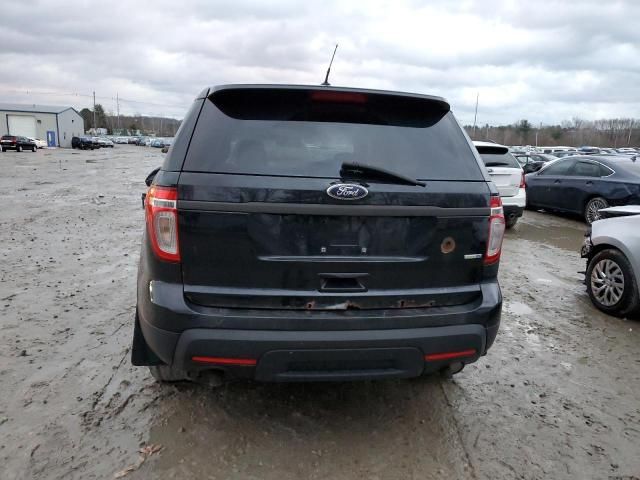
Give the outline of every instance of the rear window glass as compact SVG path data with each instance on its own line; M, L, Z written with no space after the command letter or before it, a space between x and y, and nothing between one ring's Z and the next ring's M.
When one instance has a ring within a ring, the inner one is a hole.
M394 96L351 93L338 100L331 97L331 91L315 91L325 96L314 97L313 91L278 90L272 91L231 90L218 92L214 98L206 101L197 123L183 168L184 171L331 178L338 178L343 162L355 162L383 168L417 179L454 180L483 180L482 174L464 134L452 114L439 103L428 100Z
M502 167L517 168L521 168L520 165L514 156L510 153L503 154L481 153L481 157L483 161L487 167ZM523 158L523 163L526 163L526 158Z

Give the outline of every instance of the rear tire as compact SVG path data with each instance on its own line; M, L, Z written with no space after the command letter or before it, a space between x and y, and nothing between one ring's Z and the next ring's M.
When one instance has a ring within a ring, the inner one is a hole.
M149 366L149 371L156 381L161 382L174 382L185 381L189 380L189 378L185 371L177 370L168 365L157 365L155 366Z
M518 221L518 217L512 217L506 219L506 228L509 229L513 228L517 223Z
M6 148L3 148L1 149L3 153L6 152Z
M601 215L599 214L599 210L605 208L609 206L607 200L601 197L594 197L589 200L585 206L584 213L585 222L590 225L595 221L600 219Z
M21 152L22 151L22 147L21 146L17 146L16 149L17 152Z
M441 377L447 379L451 379L455 375L461 372L464 368L465 364L460 362L459 362L448 365L439 371Z
M587 291L592 302L598 309L608 314L621 317L636 317L640 315L640 294L637 281L631 266L625 255L617 249L606 249L593 256L589 262L586 274Z
M36 152L37 151L37 147L35 146L33 147L32 148L32 152Z

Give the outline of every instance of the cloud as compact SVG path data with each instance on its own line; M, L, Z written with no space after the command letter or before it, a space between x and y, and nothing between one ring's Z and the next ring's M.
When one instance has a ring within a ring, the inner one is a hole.
M89 106L93 90L107 110L115 110L116 92L122 99L121 112L182 116L193 98L205 86L223 83L321 83L334 43L340 43L331 78L333 84L420 92L445 96L462 122L472 123L476 94L480 96L478 122L500 124L527 118L532 122L556 123L578 115L586 118L639 116L640 96L640 31L632 20L640 17L640 2L632 0L608 2L581 0L566 2L553 0L523 1L369 1L330 0L319 2L238 0L231 2L201 0L117 2L98 7L93 2L40 0L3 10L0 30L0 101ZM24 22L24 10L30 11L29 22Z

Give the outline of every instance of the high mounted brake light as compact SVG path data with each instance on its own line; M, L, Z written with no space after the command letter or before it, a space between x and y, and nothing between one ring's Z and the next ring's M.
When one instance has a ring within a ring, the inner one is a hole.
M318 102L346 103L359 104L363 104L367 103L367 97L365 94L354 92L319 91L313 91L311 94L311 100Z
M499 196L491 196L490 203L489 232L486 251L484 261L484 265L491 265L497 263L500 258L502 245L505 229L505 219L501 199Z
M149 189L145 200L146 220L148 233L154 254L160 259L171 262L180 262L180 256L178 238L177 197L177 188L165 187L152 185Z

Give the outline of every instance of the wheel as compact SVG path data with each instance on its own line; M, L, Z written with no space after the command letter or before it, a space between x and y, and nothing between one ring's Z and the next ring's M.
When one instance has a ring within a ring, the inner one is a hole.
M637 316L640 312L640 295L637 282L630 264L623 253L615 249L606 249L596 254L589 262L586 274L587 291L592 302L598 309L608 314L619 316Z
M455 375L461 372L466 364L459 362L448 365L439 371L441 377L447 379L451 379Z
M513 216L515 217L510 217L506 218L506 228L509 229L513 228L517 223L518 219L518 217L517 217Z
M594 197L588 201L585 207L584 214L585 220L588 225L601 218L599 211L600 209L607 208L609 205L605 199L601 197Z
M22 147L18 145L16 148L17 153L18 152L21 152L22 151Z
M32 148L32 152L36 152L37 151L37 147L35 146L33 147Z
M6 148L3 148L1 149L3 153L6 152Z
M149 366L149 371L156 381L161 382L172 382L185 381L189 379L186 372L174 369L168 365L157 365L155 366Z

